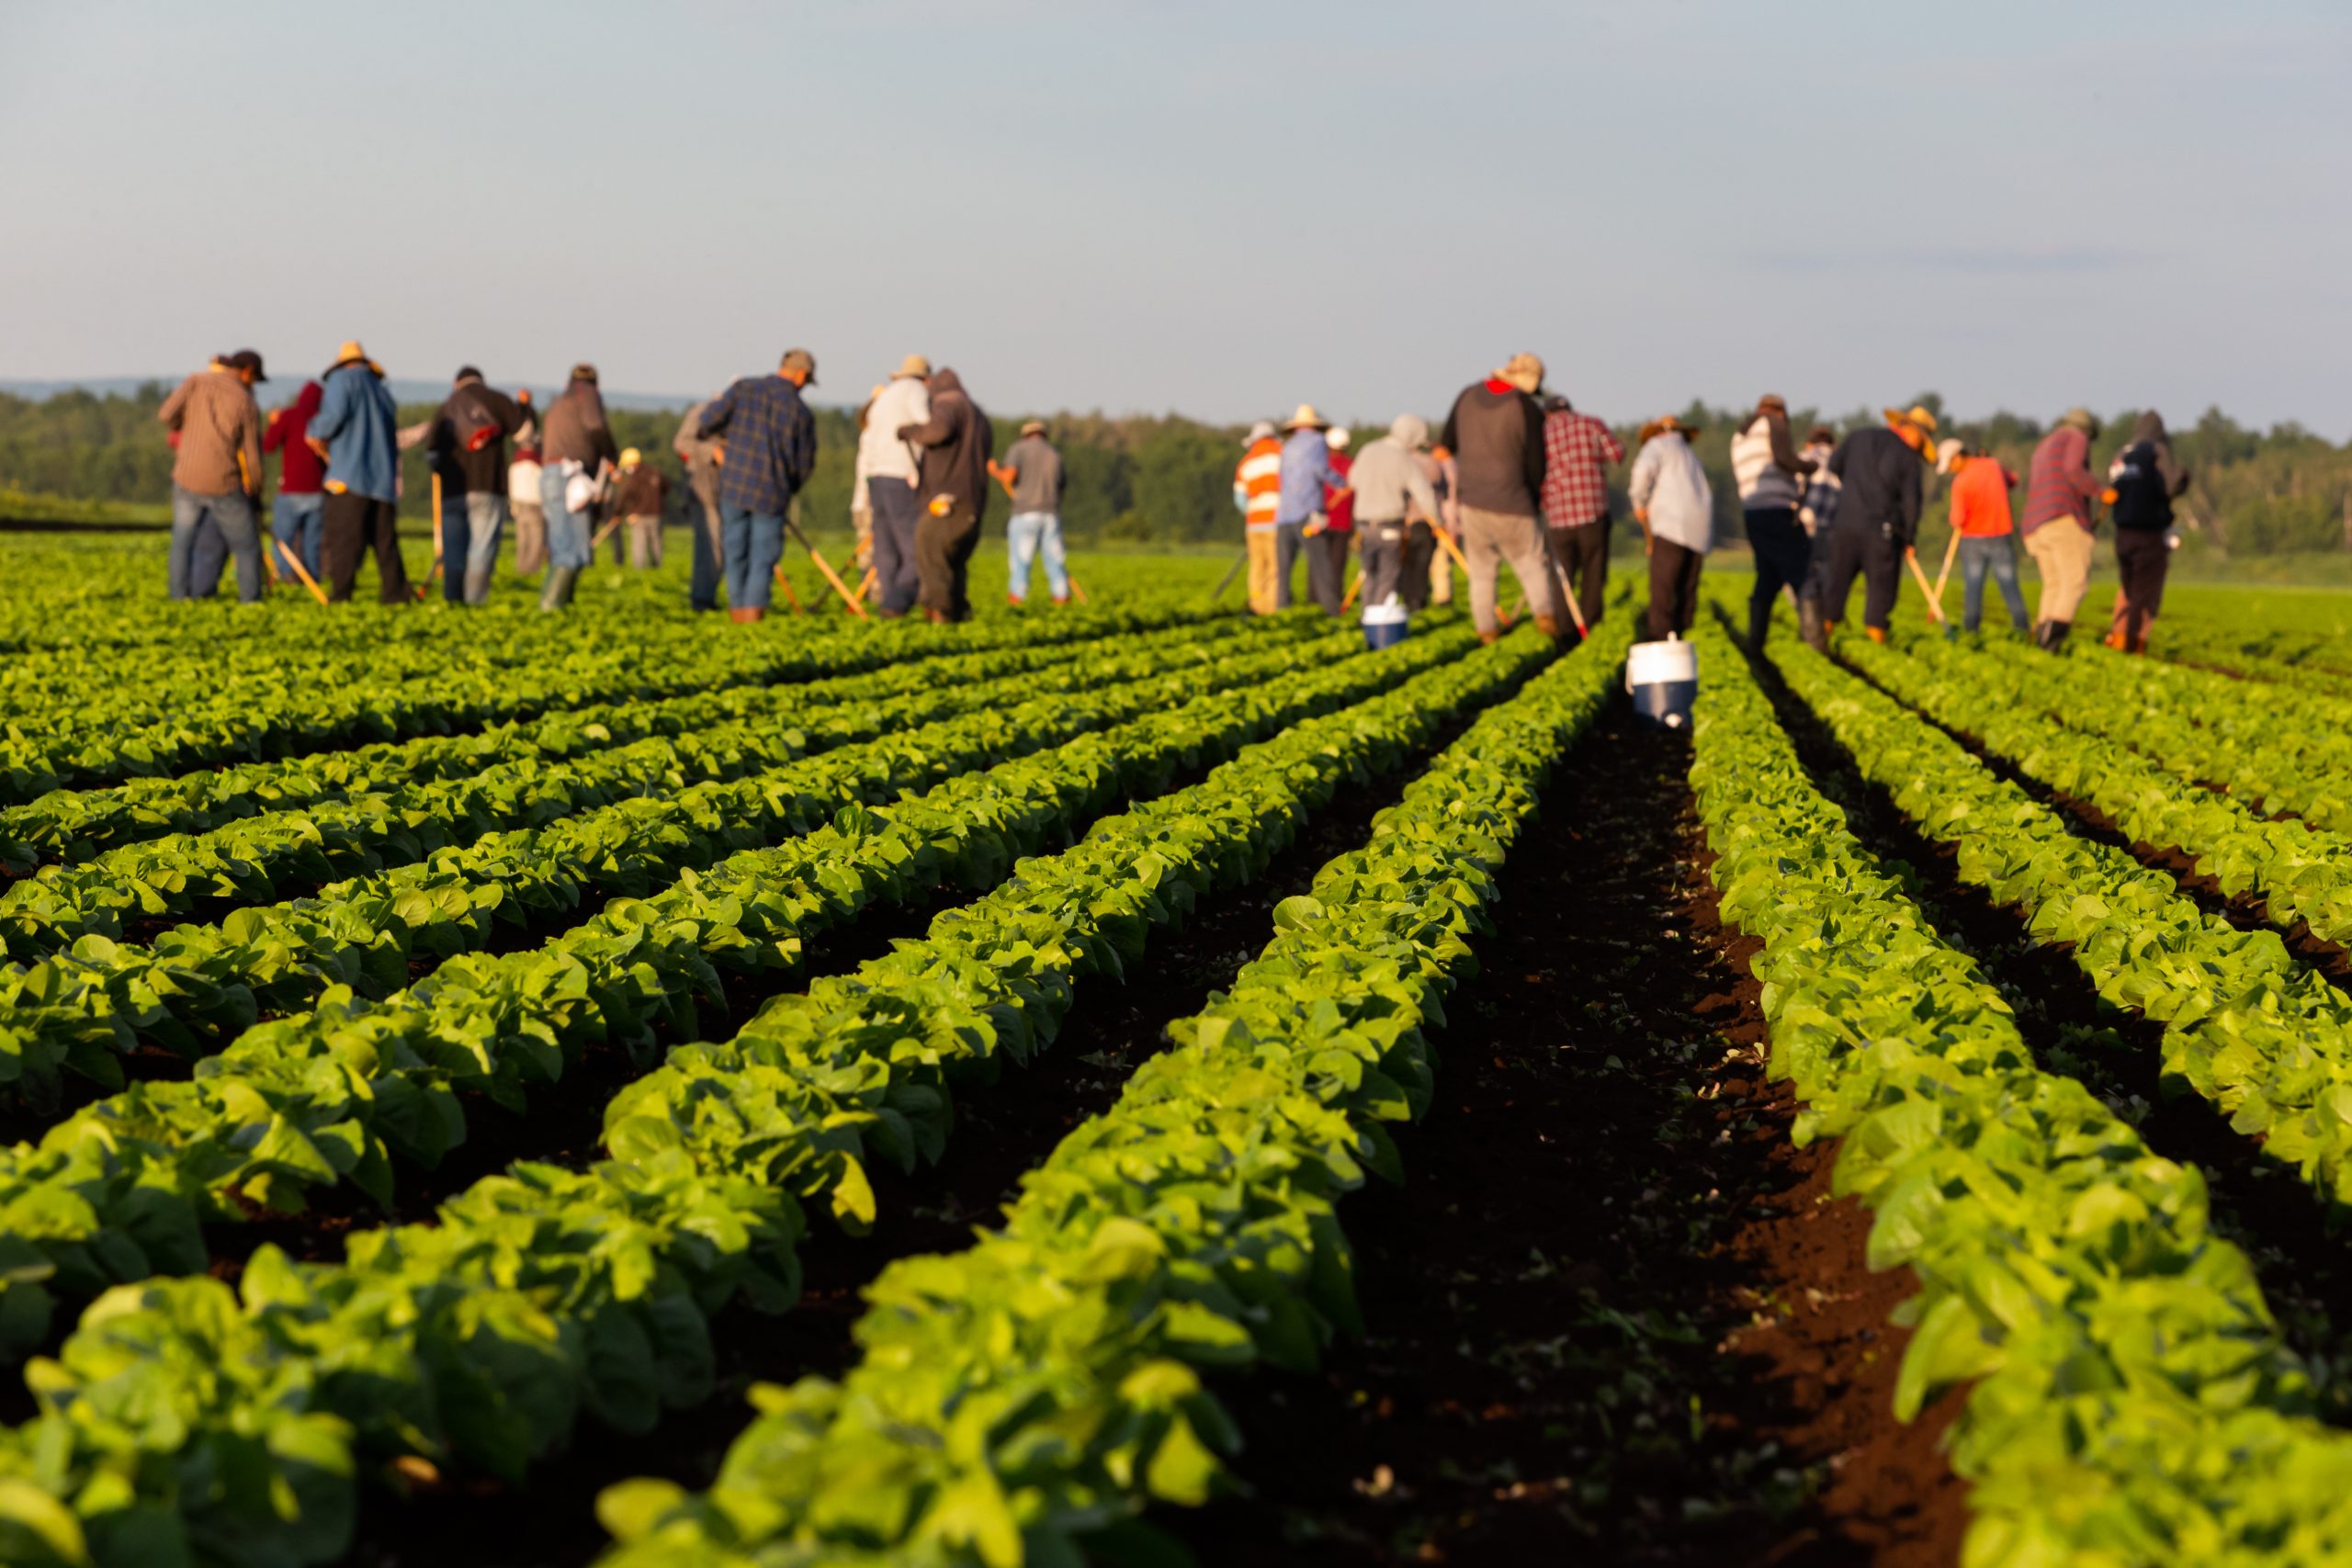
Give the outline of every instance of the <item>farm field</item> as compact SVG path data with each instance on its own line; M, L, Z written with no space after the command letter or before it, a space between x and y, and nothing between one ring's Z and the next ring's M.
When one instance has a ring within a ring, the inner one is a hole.
M503 581L486 610L162 604L155 541L40 535L0 545L0 1562L45 1564L694 1565L1449 1562L2286 1564L2352 1559L2352 1278L2335 1226L2352 1180L2352 602L2297 592L2177 588L2145 659L1938 635L1743 649L1745 578L1708 580L1691 732L1637 726L1622 683L1637 611L1622 586L1590 641L1564 652L1522 627L1487 647L1448 608L1383 652L1309 609L1256 620L1210 602L1227 559L1077 554L1087 605L1001 609L996 549L975 563L976 620L952 628L785 615L752 627L687 615L677 579L595 568L559 618Z

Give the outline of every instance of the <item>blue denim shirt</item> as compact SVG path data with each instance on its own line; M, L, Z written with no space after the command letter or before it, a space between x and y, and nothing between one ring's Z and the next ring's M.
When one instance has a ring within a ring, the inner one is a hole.
M396 405L381 376L366 363L355 363L333 371L324 379L324 399L308 426L308 434L327 444L329 452L325 479L330 487L338 482L353 493L387 502L396 500L399 457L396 442Z
M1303 524L1324 507L1323 487L1342 488L1345 481L1332 463L1326 432L1309 428L1297 431L1286 439L1282 449L1280 498L1276 520L1277 525Z

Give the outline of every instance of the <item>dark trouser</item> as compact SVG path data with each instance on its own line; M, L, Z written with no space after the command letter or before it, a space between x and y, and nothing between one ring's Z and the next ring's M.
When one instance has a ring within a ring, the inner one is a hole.
M690 583L690 608L696 611L717 611L722 572L723 523L714 483L707 487L698 482L695 485L695 499L698 513L689 529L693 536L692 570Z
M385 604L404 604L411 598L411 588L398 547L396 503L347 491L327 495L322 533L322 562L331 601L346 602L351 598L363 552L373 546L379 579L379 602Z
M1276 580L1274 603L1277 609L1290 608L1295 600L1293 586L1295 564L1305 547L1304 523L1278 524L1275 530L1275 561Z
M1409 595L1403 591L1409 585L1401 579L1408 558L1406 525L1400 521L1368 523L1359 519L1355 532L1359 544L1362 574L1360 602L1368 610L1395 597L1409 609ZM1425 563L1422 579L1425 598L1427 579Z
M2116 629L2122 631L2125 647L2135 650L2143 646L2148 626L2159 614L2171 551L2165 531L2118 527L2115 535L2115 548L2121 580L2120 593L2120 610Z
M967 565L979 539L980 523L977 514L960 509L942 517L925 513L917 525L913 547L920 578L919 602L926 611L936 611L958 621L969 618L970 605L967 591ZM880 515L876 514L876 540L880 538Z
M1669 634L1687 633L1694 620L1698 584L1704 559L1704 553L1659 537L1654 541L1649 559L1650 598L1645 620L1649 641L1666 640Z
M1417 613L1426 608L1430 593L1431 565L1439 547L1433 528L1428 521L1416 519L1407 525L1403 546L1403 566L1399 590L1402 603L1409 613Z
M1743 518L1754 558L1755 577L1749 601L1747 637L1750 648L1759 649L1768 633L1774 602L1783 586L1800 590L1810 569L1811 543L1797 520L1793 506L1747 510Z
M925 517L917 490L898 477L877 476L868 479L868 495L873 520L873 569L877 576L875 601L882 615L899 616L917 603L922 581L917 554L918 527Z
M1859 575L1865 581L1864 626L1883 630L1887 627L1897 593L1902 569L1902 548L1881 525L1849 526L1839 525L1832 535L1827 578L1823 595L1823 618L1833 625L1843 622L1853 580Z
M1588 629L1600 623L1605 591L1611 518L1605 514L1586 523L1545 529L1547 550L1558 581L1558 590L1564 604L1572 597Z
M1329 617L1340 617L1345 594L1346 565L1352 542L1352 532L1333 532L1327 529L1306 541L1309 593Z
M1963 584L1963 627L1974 633L1981 624L1985 577L1990 573L2002 594L2015 630L2024 631L2030 623L2017 569L2015 534L2007 533L1996 536L1961 538L1958 552Z

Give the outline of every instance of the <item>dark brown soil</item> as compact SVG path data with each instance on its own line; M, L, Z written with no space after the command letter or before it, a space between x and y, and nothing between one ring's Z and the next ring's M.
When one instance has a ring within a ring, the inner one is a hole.
M1890 1413L1904 1336L1885 1320L1912 1282L1862 1268L1868 1215L1826 1193L1831 1150L1790 1145L1787 1090L1763 1080L1753 942L1719 926L1679 738L1634 728L1623 706L1575 751L1504 871L1499 934L1478 942L1479 971L1450 1000L1436 1104L1424 1122L1398 1135L1408 1179L1351 1197L1340 1214L1354 1243L1367 1337L1336 1346L1313 1379L1268 1372L1219 1386L1250 1445L1234 1468L1249 1493L1191 1516L1157 1516L1204 1560L1227 1564L1600 1562L1948 1564L1957 1560L1964 1496L1937 1448L1948 1407L1905 1428Z

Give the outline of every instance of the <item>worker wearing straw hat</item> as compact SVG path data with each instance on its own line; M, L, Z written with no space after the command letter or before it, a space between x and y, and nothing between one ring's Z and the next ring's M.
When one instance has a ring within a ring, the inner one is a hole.
M1547 470L1543 411L1535 397L1545 372L1542 359L1523 352L1458 396L1444 425L1441 445L1453 456L1459 479L1454 496L1474 621L1482 640L1492 642L1500 631L1495 592L1498 563L1509 562L1543 633L1557 637L1564 615L1544 539L1540 502Z
M1301 403L1284 424L1281 463L1281 482L1275 532L1275 607L1287 609L1293 603L1294 565L1304 549L1310 525L1318 528L1325 511L1327 495L1345 490L1345 478L1334 463L1328 437L1329 424L1311 403Z
M381 369L369 359L358 341L345 342L322 379L324 389L319 412L311 419L306 439L325 446L327 457L322 555L331 600L346 601L352 596L363 551L372 547L378 568L379 602L387 605L409 603L412 592L397 540L398 459L395 403Z
M1829 469L1841 482L1823 612L1825 634L1841 621L1855 576L1865 581L1864 631L1874 641L1884 641L1906 557L1912 550L1922 509L1924 465L1933 461L1937 422L1932 411L1916 404L1909 410L1884 409L1884 425L1861 430L1847 437L1829 459Z

